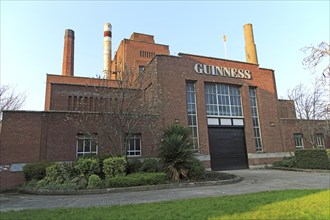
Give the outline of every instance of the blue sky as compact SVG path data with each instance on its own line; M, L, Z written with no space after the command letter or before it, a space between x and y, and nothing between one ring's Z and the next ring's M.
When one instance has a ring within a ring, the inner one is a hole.
M227 57L232 60L245 61L243 25L247 23L252 23L260 67L274 69L275 73L279 99L286 97L287 90L301 82L310 83L313 77L308 70L304 69L301 62L306 55L299 49L312 44L315 45L323 41L329 42L329 19L329 1L7 1L1 0L1 84L8 84L15 87L18 92L27 92L27 99L23 109L28 110L44 110L46 73L55 74L61 74L62 62L64 29L71 29L75 30L75 76L93 77L102 74L103 62L103 24L109 21L112 25L113 55L123 37L128 39L133 32L145 33L154 35L156 43L169 45L171 54L176 55L180 52L214 57L225 58L222 35L227 34Z

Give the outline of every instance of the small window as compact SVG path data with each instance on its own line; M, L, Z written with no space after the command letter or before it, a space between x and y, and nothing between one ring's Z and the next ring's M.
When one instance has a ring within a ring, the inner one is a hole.
M145 67L146 66L139 66L139 72L140 74L144 71Z
M134 134L128 135L128 133L126 138L127 150L127 155L128 157L141 156L141 134Z
M304 148L303 143L303 137L301 133L297 133L293 135L295 136L294 137L295 145L296 149L302 149Z
M317 135L316 133L316 147L319 148L325 148L324 135L322 133L318 133Z
M94 155L98 154L97 135L98 134L87 135L89 134L78 134L77 138L76 157L82 157L86 155Z

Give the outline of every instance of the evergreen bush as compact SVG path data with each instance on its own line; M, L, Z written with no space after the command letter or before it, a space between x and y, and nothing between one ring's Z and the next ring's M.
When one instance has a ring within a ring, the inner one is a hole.
M139 172L141 171L141 167L142 163L141 160L137 159L138 158L134 158L132 159L128 159L127 161L126 170L127 174Z
M286 158L282 160L278 161L275 161L272 165L275 167L285 167L292 168L296 167L296 158L294 157L289 157L291 158Z
M328 156L329 161L330 159L330 149L326 149L327 154Z
M34 162L36 163L32 163L26 164L23 168L23 172L26 180L29 181L33 179L39 180L43 179L46 175L46 168L55 163L52 162Z
M191 161L191 163L188 169L188 178L192 180L200 180L205 178L205 168L202 162L196 158L193 158Z
M101 171L99 162L97 158L79 158L78 160L74 162L74 168L81 176L85 176L88 178L90 175L99 173Z
M67 182L69 182L75 175L74 169L71 163L56 163L46 168L46 174L45 179L49 182L60 184Z
M90 175L88 179L88 183L87 188L90 189L94 189L101 188L103 187L103 183L101 179L98 175L93 174L91 175Z
M326 150L324 149L305 149L301 150L297 150L295 151L296 163L297 168L308 169L330 169L330 165Z
M115 187L128 187L135 186L150 185L163 184L167 182L167 178L165 173L135 173L125 176L121 176L106 178L105 182L105 186L108 188Z
M112 157L104 160L103 163L103 171L106 177L113 177L126 175L126 167L127 163L126 158L119 156L117 157Z
M162 170L162 166L159 160L155 158L148 158L144 159L141 165L141 171L144 172L161 172Z

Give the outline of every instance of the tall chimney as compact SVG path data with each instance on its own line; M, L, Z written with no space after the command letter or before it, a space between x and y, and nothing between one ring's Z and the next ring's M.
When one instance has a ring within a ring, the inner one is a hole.
M74 76L74 35L74 31L69 29L67 29L65 30L64 43L64 51L63 58L62 71L62 75L67 76Z
M104 26L104 65L103 69L104 77L110 79L111 75L111 54L112 50L111 46L112 36L112 27L110 23L105 23Z
M246 24L243 26L244 30L245 44L246 60L249 64L250 63L258 64L258 60L257 55L256 46L254 42L254 38L253 33L252 24Z

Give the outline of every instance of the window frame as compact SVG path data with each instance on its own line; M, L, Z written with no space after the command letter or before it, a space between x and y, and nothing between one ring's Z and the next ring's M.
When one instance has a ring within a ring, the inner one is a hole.
M195 152L199 152L199 140L198 121L197 105L196 88L196 82L194 81L186 81L186 95L187 113L188 127L191 129L193 145L193 151ZM194 107L193 111L190 112L191 108L193 105Z
M125 140L126 150L126 156L129 157L141 157L142 155L142 137L141 133L135 133L131 134L126 134ZM130 141L133 140L134 142L134 146L133 150L130 150ZM136 150L136 140L139 140L139 150ZM135 154L131 155L129 154L129 152L133 152ZM138 152L139 154L135 153Z
M316 139L316 147L319 149L325 149L325 145L324 134L322 133L317 133L315 137Z
M263 152L263 141L261 127L259 115L258 101L257 94L257 88L255 87L249 87L250 106L251 108L252 124L253 128L256 151L256 152L260 153ZM253 95L252 93L253 91Z
M297 149L304 149L304 147L303 134L301 133L294 133L294 137L295 147ZM301 142L301 145L297 145L298 142Z
M86 155L98 155L98 140L97 135L96 133L92 134L88 134L78 133L76 137L76 158L83 157ZM79 141L83 141L82 150L83 151L79 151ZM86 143L89 143L89 151L86 151ZM92 151L92 145L95 144L95 151Z
M219 83L210 83L206 82L204 86L205 104L207 117L218 117L239 118L243 118L244 116L243 108L242 104L241 87L239 86L229 84ZM233 93L235 93L233 89L235 89L238 93L238 95ZM237 104L237 97L239 98L239 102ZM209 86L213 89L207 89L208 86ZM224 100L222 105L220 100ZM211 110L209 106L213 106ZM212 99L212 103L207 101L211 101ZM234 109L238 108L238 111ZM239 114L236 113L239 112Z

